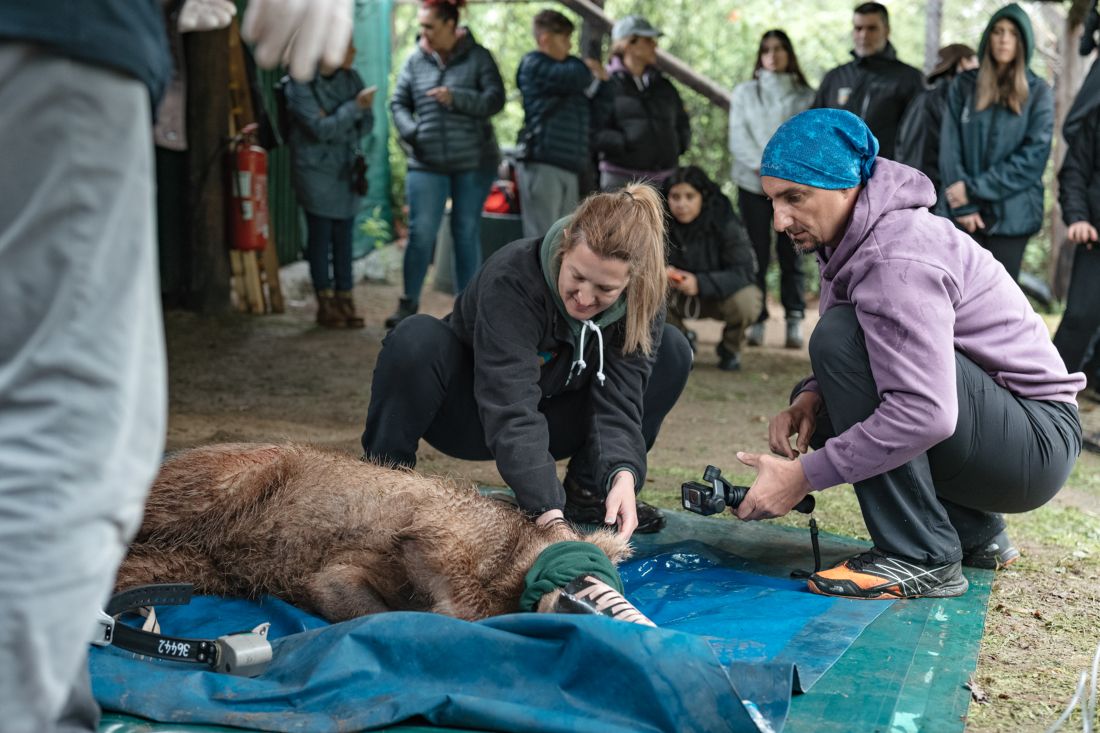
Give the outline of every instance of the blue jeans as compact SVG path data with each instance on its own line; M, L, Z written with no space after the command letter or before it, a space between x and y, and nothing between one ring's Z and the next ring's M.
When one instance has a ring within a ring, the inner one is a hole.
M352 235L354 218L342 219L334 219L306 212L308 236L307 253L311 276L315 291L332 290L335 279L335 290L345 292L351 291L353 287L352 266ZM330 274L330 257L334 276Z
M476 170L448 174L409 169L406 179L406 193L409 206L409 232L403 267L405 297L417 304L431 259L447 199L451 198L451 229L454 245L454 286L456 294L462 291L475 274L481 262L480 223L483 206L496 171Z

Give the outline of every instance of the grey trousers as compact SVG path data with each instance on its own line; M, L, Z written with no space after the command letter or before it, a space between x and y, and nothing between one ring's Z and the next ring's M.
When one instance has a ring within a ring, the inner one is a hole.
M517 181L519 189L520 205L524 237L534 237L544 235L553 223L574 211L579 199L579 179L576 173L549 164L533 162L521 162L517 168Z
M151 119L147 89L139 81L114 71L69 60L29 44L1 43L0 52L0 137L5 167L0 179L0 498L0 728L9 733L95 730L98 714L88 685L87 652L96 610L104 606L129 539L139 526L145 496L162 454L166 416L166 373L156 260Z
M1026 512L1045 504L1063 487L1081 450L1081 428L1075 404L1021 398L996 383L990 375L961 353L956 352L956 388L959 411L955 434L898 468L856 483L855 489L869 534L877 548L928 566L958 561L965 553L982 547L1005 527L1001 512ZM862 329L851 305L831 308L820 319L809 341L810 360L825 402L811 444L815 448L867 418L880 404Z

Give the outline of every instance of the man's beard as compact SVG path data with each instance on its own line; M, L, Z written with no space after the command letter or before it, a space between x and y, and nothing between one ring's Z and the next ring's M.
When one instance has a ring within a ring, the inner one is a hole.
M799 245L789 231L783 232L786 234L796 255L801 256L813 254L821 249L821 243L817 241L813 241L812 245L808 247L804 247Z

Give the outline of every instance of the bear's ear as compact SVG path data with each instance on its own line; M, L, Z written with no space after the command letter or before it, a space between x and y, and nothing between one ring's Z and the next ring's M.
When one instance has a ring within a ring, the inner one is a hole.
M595 530L584 536L584 540L595 545L604 552L615 565L633 556L633 549L628 541L612 529L602 529Z

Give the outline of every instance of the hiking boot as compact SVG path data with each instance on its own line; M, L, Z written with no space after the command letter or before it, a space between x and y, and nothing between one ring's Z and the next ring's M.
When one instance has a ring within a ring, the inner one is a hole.
M318 303L316 318L317 324L325 328L336 329L346 327L346 321L335 299L333 291L329 290L322 290L317 292L316 298Z
M819 594L857 599L886 599L932 597L952 597L962 595L968 588L968 581L962 574L960 561L936 566L926 566L884 554L875 547L870 550L852 557L827 570L820 571L810 576L808 586L811 591Z
M1008 537L1006 531L1002 530L987 543L964 553L962 560L963 565L976 568L997 570L1007 566L1019 559L1020 553Z
M564 517L575 524L595 524L602 525L606 514L605 497L579 485L572 477L567 475L563 483L566 494L566 504L564 508ZM634 532L644 534L657 532L664 528L666 521L660 510L645 502L636 499L638 526Z
M363 328L365 325L365 320L357 314L352 292L348 291L337 291L335 294L335 302L338 311L345 321L346 328Z
M764 322L754 323L747 331L746 342L749 346L762 346L764 342Z
M802 319L788 318L786 322L786 327L785 348L792 349L801 349L804 343L801 326Z
M402 297L399 301L398 307L395 313L385 319L385 326L388 330L394 328L399 322L412 315L418 313L418 303L406 297Z
M719 370L726 371L739 371L741 368L741 363L739 353L731 351L720 343L716 349L719 360L717 365Z

